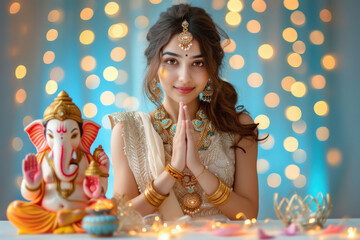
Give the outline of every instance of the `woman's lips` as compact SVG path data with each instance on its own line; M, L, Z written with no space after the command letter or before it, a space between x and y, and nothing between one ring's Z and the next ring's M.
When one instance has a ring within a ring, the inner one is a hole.
M187 94L191 92L194 88L182 87L175 87L177 91L181 93L182 94Z

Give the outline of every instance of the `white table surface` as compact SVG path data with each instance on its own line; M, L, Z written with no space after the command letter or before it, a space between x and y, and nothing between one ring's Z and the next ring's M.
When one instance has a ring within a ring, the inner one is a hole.
M55 234L50 234L18 235L17 230L9 221L0 221L0 240L13 240L24 239L28 240L32 239L41 240L55 240L78 239L90 239L94 240L109 239L129 239L133 240L140 239L158 239L155 237L145 237L122 235L124 236L100 237L93 237L87 234L63 234L59 235ZM282 223L277 220L266 224L261 220L257 222L257 225L269 234L277 235L272 239L286 240L311 239L347 239L346 230L349 227L357 227L357 233L356 237L351 239L360 239L360 219L348 219L343 222L345 229L341 234L303 234L299 233L295 236L284 236L279 234L279 232L283 227ZM173 238L171 239L187 239L191 240L210 239L258 239L256 232L256 225L252 228L254 233L246 236L222 237L213 236L211 233L201 232L188 232L183 234L179 237ZM340 219L330 219L326 222L325 227L331 224L337 225L340 221Z

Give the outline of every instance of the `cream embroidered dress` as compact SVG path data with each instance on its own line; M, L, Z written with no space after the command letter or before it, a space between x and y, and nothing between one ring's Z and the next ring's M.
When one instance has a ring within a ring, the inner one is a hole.
M118 112L109 115L112 129L120 121L123 125L124 151L127 157L129 165L132 171L138 186L140 194L143 192L151 180L155 178L163 172L165 165L171 161L171 154L169 154L169 148L168 144L163 144L162 139L155 130L151 122L151 117L149 114L140 112ZM229 148L233 145L234 139L232 134L216 131L214 135L210 137L211 144L207 150L200 150L199 155L201 163L210 171L218 177L227 185L233 187L235 168L235 153L233 148ZM175 219L184 215L183 211L182 200L187 191L177 182L176 182L169 196L162 204L159 209L165 220L170 220ZM205 217L222 215L221 211L209 202L205 196L205 193L198 183L196 188L202 199L201 211L197 213L193 217ZM191 173L187 168L184 173Z

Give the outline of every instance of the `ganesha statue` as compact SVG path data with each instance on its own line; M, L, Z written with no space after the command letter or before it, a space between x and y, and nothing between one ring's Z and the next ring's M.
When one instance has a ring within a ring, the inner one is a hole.
M86 214L85 208L98 199L104 198L107 188L107 180L109 168L109 159L100 146L91 155L90 148L97 136L100 126L91 120L82 119L80 110L73 102L66 92L62 90L51 105L46 109L42 120L37 120L29 124L25 129L36 148L37 154L28 154L22 162L23 179L21 185L21 195L30 202L20 201L14 201L8 206L7 215L9 221L19 229L19 234L42 233L71 233L84 232L80 222Z

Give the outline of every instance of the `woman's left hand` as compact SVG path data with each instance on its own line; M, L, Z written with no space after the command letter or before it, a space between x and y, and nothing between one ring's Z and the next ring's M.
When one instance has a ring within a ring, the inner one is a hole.
M195 140L195 135L194 130L188 109L186 105L185 104L183 108L185 112L186 126L186 165L189 169L194 175L194 176L198 176L201 172L203 170L203 166L200 161L199 155L198 154L197 143Z

